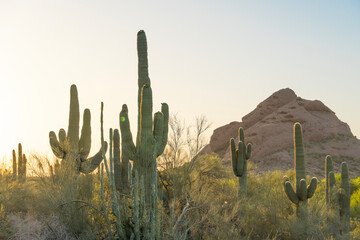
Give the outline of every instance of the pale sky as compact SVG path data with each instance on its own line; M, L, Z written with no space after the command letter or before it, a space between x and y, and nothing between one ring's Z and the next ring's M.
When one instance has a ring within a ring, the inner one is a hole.
M225 1L186 1L98 1L0 0L0 156L10 156L12 150L21 141L26 152L50 153L48 134L51 130L57 132L61 128L67 129L70 85L74 83L78 88L81 112L86 108L91 109L92 123L92 153L98 151L100 144L100 102L105 101L104 128L119 128L119 114L122 104L128 104L132 128L136 126L137 106L137 66L136 35L139 30L145 30L148 40L149 67L154 99L154 111L160 110L162 102L168 102L171 112L176 113L189 124L199 115L204 114L212 124L209 137L214 129L233 121L239 121L259 103L279 89L289 87L304 99L320 100L333 110L342 121L347 122L356 136L360 136L360 1Z

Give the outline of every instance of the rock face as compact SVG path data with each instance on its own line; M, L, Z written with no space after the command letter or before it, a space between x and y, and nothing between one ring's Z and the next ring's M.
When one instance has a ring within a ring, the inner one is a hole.
M324 175L324 159L327 154L332 155L334 160L334 168L343 161L347 161L350 167L350 171L354 174L358 167L360 168L360 141L354 137L348 125L338 119L334 112L332 111L320 101L316 100L312 101L303 99L297 96L292 89L287 88L279 90L262 102L251 112L242 118L242 122L233 122L219 128L215 129L208 146L204 149L203 153L215 152L224 158L224 163L230 163L230 155L229 142L230 138L237 137L238 128L241 126L244 128L246 141L253 143L251 161L255 162L257 166L257 171L278 170L284 171L289 169L293 169L293 123L300 122L302 126L305 145L305 151L307 158L307 172L319 177Z

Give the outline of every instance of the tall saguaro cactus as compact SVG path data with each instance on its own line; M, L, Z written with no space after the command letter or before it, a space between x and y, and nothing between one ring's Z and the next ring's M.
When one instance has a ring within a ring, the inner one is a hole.
M317 178L313 177L310 183L307 187L306 178L304 151L302 133L301 125L298 122L294 124L294 160L296 175L296 193L293 187L289 180L289 178L285 176L283 181L284 187L285 192L291 202L295 203L297 208L297 215L302 218L305 218L307 215L307 199L311 198L315 192L317 184Z
M102 160L102 149L97 154L90 158L88 158L91 146L91 128L90 124L91 118L89 109L84 109L83 124L80 139L79 136L79 123L80 119L78 95L76 85L72 85L70 91L70 107L68 131L67 134L64 129L60 129L58 136L59 140L53 130L49 134L49 139L52 150L56 157L62 159L61 166L73 171L77 174L81 172L86 174L92 172L98 167ZM102 147L106 152L107 146L106 141Z
M232 137L230 143L231 153L232 165L234 174L239 178L239 189L238 193L239 197L244 196L246 196L247 190L247 161L251 156L251 143L245 144L245 140L244 131L242 127L240 127L238 133L239 137L238 148L236 150L235 141Z
M152 90L150 86L150 80L148 72L147 43L145 32L141 30L137 35L138 67L138 119L136 145L133 142L129 123L127 106L123 105L120 115L120 126L122 141L122 153L123 161L133 160L134 164L134 168L144 180L145 184L146 194L145 194L147 203L149 203L151 190L153 185L157 180L157 167L156 158L161 154L162 154L167 143L169 111L168 105L163 102L161 112L154 113L154 120L152 114L153 110L152 95Z
M16 154L15 150L12 151L13 159L12 158L13 164L13 174L12 176L14 181L18 180L20 182L25 182L26 180L26 168L27 160L26 155L22 153L22 146L20 142L18 145L18 156L16 159Z

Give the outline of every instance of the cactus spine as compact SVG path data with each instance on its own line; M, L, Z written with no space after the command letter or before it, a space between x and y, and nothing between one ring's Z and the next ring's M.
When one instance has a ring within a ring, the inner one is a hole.
M234 174L239 178L239 189L238 193L239 197L244 196L246 196L247 190L247 161L251 156L251 143L248 143L246 146L245 143L244 131L242 127L240 127L238 133L239 137L238 148L237 150L235 146L235 141L232 137L230 141L231 152L232 166Z
M91 129L90 122L91 118L89 109L84 109L83 124L80 139L79 136L79 121L80 119L78 95L76 85L72 85L70 91L70 107L68 131L66 135L65 129L60 129L58 136L59 140L53 130L49 134L49 139L52 150L56 157L62 159L61 165L62 167L66 166L67 169L73 171L77 174L81 172L86 174L92 172L98 167L102 160L102 149L97 154L90 158L88 158L91 146ZM107 146L106 141L102 147L106 152Z
M15 181L17 180L20 182L25 182L26 180L26 168L27 160L26 155L22 153L22 146L20 142L18 145L18 156L16 159L16 154L15 150L12 151L13 173L12 177L14 182Z
M148 73L147 42L145 32L141 30L137 35L138 65L138 120L136 146L133 142L130 130L130 125L128 117L128 110L126 105L123 105L120 115L120 126L122 142L123 161L133 160L134 164L134 170L138 172L140 177L144 177L145 187L146 192L145 196L147 204L150 204L151 193L152 189L152 184L156 182L157 174L157 167L156 158L161 154L162 154L167 143L168 126L169 112L167 104L163 102L161 112L154 113L154 121L152 115L153 108L152 97L152 90L150 86L150 79Z
M313 177L310 183L307 187L306 178L305 163L304 154L304 150L302 138L302 131L300 123L294 123L294 160L296 175L296 193L287 176L284 176L284 182L283 180L284 188L285 192L289 199L291 201L296 204L297 210L297 216L303 218L307 218L307 199L311 198L315 192L317 184L317 178Z

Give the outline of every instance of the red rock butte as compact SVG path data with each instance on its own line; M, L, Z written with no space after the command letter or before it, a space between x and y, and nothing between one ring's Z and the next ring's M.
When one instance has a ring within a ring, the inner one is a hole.
M278 170L285 171L289 169L293 169L293 123L300 122L302 126L307 167L308 174L313 174L320 177L324 175L325 156L329 154L333 157L335 172L340 172L340 164L343 160L348 162L351 175L353 175L360 170L360 142L352 133L349 126L338 118L335 113L319 100L306 100L297 96L293 90L286 88L276 92L262 102L251 112L243 117L241 122L235 121L215 129L212 136L209 144L202 150L202 154L214 152L224 159L225 164L230 163L230 153L229 142L232 137L238 141L237 136L239 127L243 127L245 132L245 140L252 143L252 156L249 161L254 162L257 166L255 171L258 172Z

